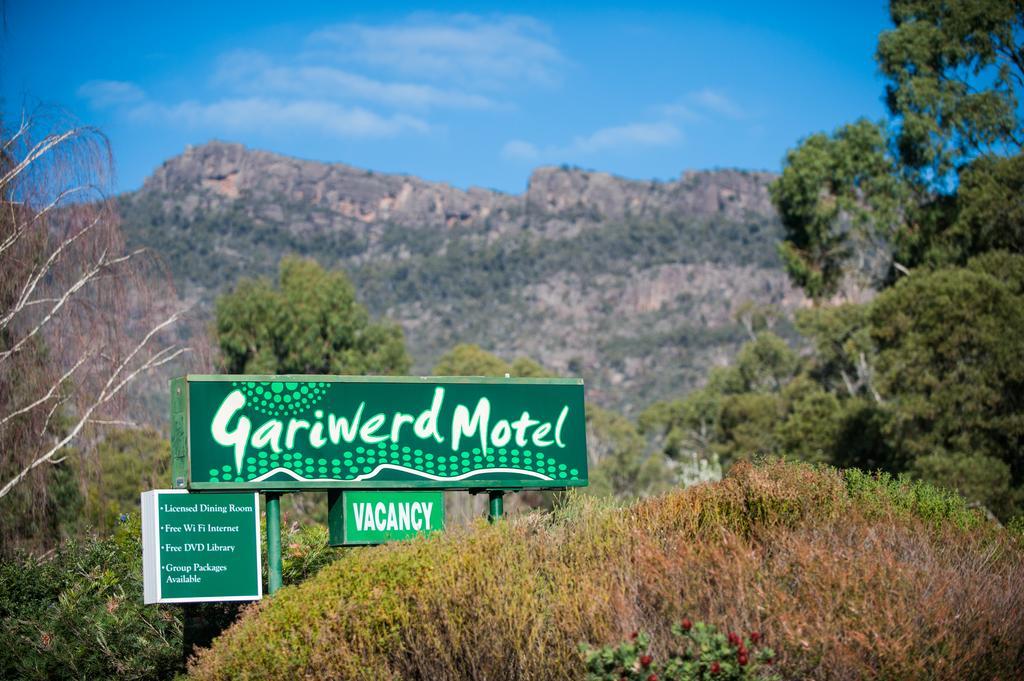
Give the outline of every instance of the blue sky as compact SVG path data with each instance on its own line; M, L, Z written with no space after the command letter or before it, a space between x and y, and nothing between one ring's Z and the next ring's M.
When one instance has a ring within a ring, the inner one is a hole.
M217 138L303 158L341 162L378 171L408 173L465 187L476 185L519 193L537 165L566 163L637 178L672 179L685 170L721 167L779 170L785 153L802 137L861 117L880 118L882 85L872 58L878 32L888 27L885 3L728 3L602 4L516 3L466 5L332 2L74 3L14 0L7 2L0 82L5 119L16 117L23 105L41 102L66 108L83 123L99 126L109 137L116 157L118 190L135 189L161 162L191 145Z

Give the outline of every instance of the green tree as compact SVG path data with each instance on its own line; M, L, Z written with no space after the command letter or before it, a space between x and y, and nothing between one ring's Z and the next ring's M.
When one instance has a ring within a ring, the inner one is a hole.
M407 372L411 364L400 328L395 324L372 322L367 311L356 299L354 287L343 272L325 270L313 260L287 257L281 260L278 287L265 279L241 279L233 290L217 299L215 314L215 335L222 357L222 368L228 373L281 374L399 374Z
M122 513L139 512L141 492L166 486L170 476L170 442L155 431L147 429L125 429L111 432L97 447L99 466L98 476L87 487L86 512L90 526L106 531L116 526Z
M992 275L969 268L948 268L929 273L916 273L880 295L871 310L872 335L879 348L878 369L879 388L890 416L886 429L893 447L908 461L942 451L1002 459L1010 468L1015 486L1024 482L1024 413L1020 399L1024 392L1024 298L1012 287ZM1007 259L1021 268L1022 255Z
M433 370L434 375L447 376L489 376L500 377L511 372L511 367L506 361L484 350L480 346L473 344L459 344L443 355L438 361Z
M511 377L524 378L540 378L555 376L536 361L526 357L519 357L510 363L474 344L458 344L442 356L438 361L433 370L434 375L443 376L486 376L501 377L507 374Z
M587 405L588 448L593 465L590 472L590 493L624 499L650 495L666 490L674 484L676 477L669 467L664 454L660 451L649 452L645 440L633 422L623 416L593 405Z
M974 157L991 153L1015 153L1024 141L1024 129L1020 115L1018 91L1024 84L1024 4L1019 0L890 0L890 15L895 28L880 34L876 56L882 74L887 78L886 103L895 124L893 144L905 174L914 181L948 189L949 173L956 173Z
M967 166L960 176L960 182L957 194L958 212L955 220L949 228L940 235L927 260L941 263L964 264L970 256L996 250L1024 253L1024 188L1024 154L1006 158L987 156L980 157Z
M785 416L788 406L783 391L798 374L800 363L796 353L777 335L766 330L740 348L734 366L712 369L707 385L679 400L655 403L641 414L638 421L642 432L650 436L670 460L691 464L702 459L717 467L719 459L725 463L748 458L757 454L780 453L776 426Z
M770 187L770 193L784 226L784 238L780 250L787 272L794 283L803 288L812 299L821 300L835 295L851 267L851 259L857 254L863 261L872 254L878 234L885 236L891 232L906 200L906 192L887 147L885 133L882 126L863 119L842 127L832 136L821 133L812 135L787 154L782 175ZM870 275L872 267L860 264Z
M800 460L818 463L834 463L836 450L840 437L843 423L842 404L835 394L823 389L815 382L804 376L788 384L782 399L787 411L783 421L768 426L775 431L779 452Z
M870 334L868 305L849 303L796 311L796 328L806 338L812 342L815 351L811 359L810 374L825 390L835 393L844 393L849 397L865 396L878 400L877 392L874 387L873 373L876 351Z
M372 321L367 310L356 299L354 287L343 272L326 270L314 260L286 257L281 260L277 286L264 278L239 280L233 290L218 298L215 308L214 335L221 354L221 368L227 373L268 374L403 374L408 372L411 362L406 350L401 329L395 324ZM327 517L326 498L322 493L286 494L283 512L295 518L323 522Z
M936 452L917 458L911 468L915 476L927 482L952 489L971 502L980 503L1001 517L1008 517L1019 508L1021 495L1020 490L1011 490L1011 473L1008 465L1002 460L981 454Z
M997 247L1020 252L1024 242L1024 214L1019 197L1024 178L1024 161L1019 157L1024 136L1019 93L1024 84L1024 4L1019 0L957 0L939 3L928 0L893 0L889 5L894 27L880 35L876 56L887 83L885 96L890 119L879 126L862 121L842 127L833 135L814 134L788 154L782 176L771 189L787 233L781 251L792 280L816 300L834 295L846 271L875 269L889 259L894 270L905 273L918 265L939 266L964 263L971 257ZM853 242L862 242L866 247L852 248Z
M780 391L796 374L799 364L797 355L782 338L771 332L763 332L742 347L738 353L733 374L739 382L741 392L751 392Z

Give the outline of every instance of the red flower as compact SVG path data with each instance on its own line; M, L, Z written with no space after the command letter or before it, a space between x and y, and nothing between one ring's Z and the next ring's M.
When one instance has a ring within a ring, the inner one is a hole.
M713 675L717 675L722 670L718 661L714 661L710 667L710 673Z
M637 631L633 631L630 636L631 641L632 640L636 640L638 638L639 632Z
M658 677L656 674L652 673L647 677L647 681L658 681Z
M692 622L688 618L684 618L681 623L681 627L683 631L689 631L692 627Z
M741 640L739 636L734 632L730 632L728 635L728 640L730 644L736 646L741 644Z
M756 644L760 641L761 637L760 633L755 631L750 633L750 639L752 643Z
M645 654L639 658L640 664L645 668L650 666L653 660L652 655Z
M743 643L741 642L738 647L738 651L737 652L742 655L744 655L748 653L747 649Z
M743 653L741 653L738 657L738 661L739 665L743 666L747 665L749 660L747 654Z

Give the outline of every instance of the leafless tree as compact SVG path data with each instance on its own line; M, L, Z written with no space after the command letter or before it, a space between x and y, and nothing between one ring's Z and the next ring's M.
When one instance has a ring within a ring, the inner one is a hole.
M127 389L139 376L180 356L188 349L174 342L170 331L181 315L168 284L161 287L158 261L143 250L126 250L113 200L108 197L114 167L106 138L93 128L76 126L64 115L46 110L23 116L16 129L0 130L0 427L0 500L16 491L35 508L43 508L48 492L46 471L72 453L82 456L102 428L124 420Z

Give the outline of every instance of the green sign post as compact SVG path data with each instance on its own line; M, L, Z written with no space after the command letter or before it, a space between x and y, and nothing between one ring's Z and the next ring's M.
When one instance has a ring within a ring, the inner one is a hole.
M142 493L144 603L182 603L204 601L259 600L262 596L258 494L250 493L222 494L190 494L182 490L155 490Z
M328 515L331 545L356 545L377 544L406 538L443 529L444 521L444 492L436 491L330 491Z

